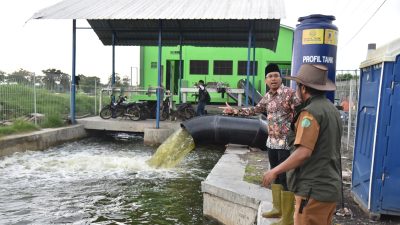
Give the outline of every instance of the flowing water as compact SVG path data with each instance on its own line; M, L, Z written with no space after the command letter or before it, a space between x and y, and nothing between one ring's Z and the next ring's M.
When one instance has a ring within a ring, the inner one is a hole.
M172 168L179 164L188 153L195 148L195 144L193 139L189 133L184 129L180 128L175 132L159 146L155 154L151 158L148 162L149 165L156 168Z
M200 188L200 183L208 174L223 153L223 148L215 146L199 148L189 153L177 167L172 169L156 169L149 166L146 162L154 152L154 148L142 146L143 141L141 137L128 141L107 140L99 138L91 138L58 146L44 151L17 153L11 156L0 158L0 224L189 224L215 224L217 223L202 216L202 196Z

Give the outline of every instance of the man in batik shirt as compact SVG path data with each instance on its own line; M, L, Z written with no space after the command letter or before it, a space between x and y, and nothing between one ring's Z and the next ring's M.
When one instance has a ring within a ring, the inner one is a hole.
M227 114L248 115L253 115L257 113L264 113L267 115L268 131L268 136L266 144L270 165L270 169L273 169L288 158L290 154L289 148L289 144L287 140L287 136L289 133L291 123L295 114L295 107L300 105L300 100L296 95L295 91L292 89L283 85L281 74L279 68L276 64L269 64L265 69L265 82L270 89L255 107L239 109L239 110L231 108L228 103L223 112ZM278 175L271 186L272 194L273 206L272 210L262 213L262 216L268 218L277 218L282 217L279 221L285 221L289 218L293 218L293 210L289 206L293 206L294 202L292 200L293 193L288 191L286 177L286 173L283 172ZM288 200L287 196L291 197Z
M255 107L243 108L238 110L231 108L228 104L223 113L229 114L248 115L254 115L258 113L263 113L267 115L268 129L268 136L266 144L268 151L269 160L271 169L275 167L287 159L290 154L288 144L286 140L286 137L290 129L290 125L295 114L295 106L299 105L300 101L296 96L294 90L283 85L280 71L277 64L268 64L265 69L265 82L270 89ZM285 190L287 190L286 177L286 173L281 173L274 182L277 184L281 184Z

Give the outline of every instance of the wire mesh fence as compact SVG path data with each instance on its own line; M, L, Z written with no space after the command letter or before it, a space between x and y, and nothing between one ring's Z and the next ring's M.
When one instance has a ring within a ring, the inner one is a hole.
M34 122L36 124L43 127L51 127L50 120L68 121L70 110L70 89L71 87L69 75L64 74L64 78L53 76L37 76L33 73L25 73L24 76L3 76L0 82L0 123L21 119ZM101 86L93 82L94 84L76 85L76 116L85 116L96 115L98 111L96 108L97 102L99 101L97 93L101 90Z
M354 148L354 144L355 136L357 114L359 86L359 70L336 70L336 84L337 88L335 94L335 105L339 106L341 117L343 124L342 149L346 153L352 153ZM350 156L353 154L349 154Z

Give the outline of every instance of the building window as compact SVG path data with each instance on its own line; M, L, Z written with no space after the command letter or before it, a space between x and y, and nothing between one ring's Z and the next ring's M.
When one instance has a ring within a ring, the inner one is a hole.
M278 65L280 69L281 73L281 77L291 76L291 72L290 65ZM290 80L284 79L282 79L282 83L286 86L290 87L290 82L291 84Z
M238 64L238 75L247 75L247 61L239 61ZM254 61L250 61L250 75L255 75L253 74L257 75L258 71L258 61ZM255 72L253 72L253 63L255 62Z
M197 74L206 75L208 74L208 70L209 64L208 60L190 60L190 74Z
M214 61L214 75L232 75L232 70L233 62L231 61L224 61L220 60L218 61Z

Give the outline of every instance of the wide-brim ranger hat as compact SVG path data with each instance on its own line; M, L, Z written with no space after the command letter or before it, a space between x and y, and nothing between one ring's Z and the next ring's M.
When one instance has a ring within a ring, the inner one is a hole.
M322 91L334 91L336 90L336 86L328 77L328 69L326 66L318 64L302 64L296 76L290 76L284 77L285 79L292 80L314 89Z

